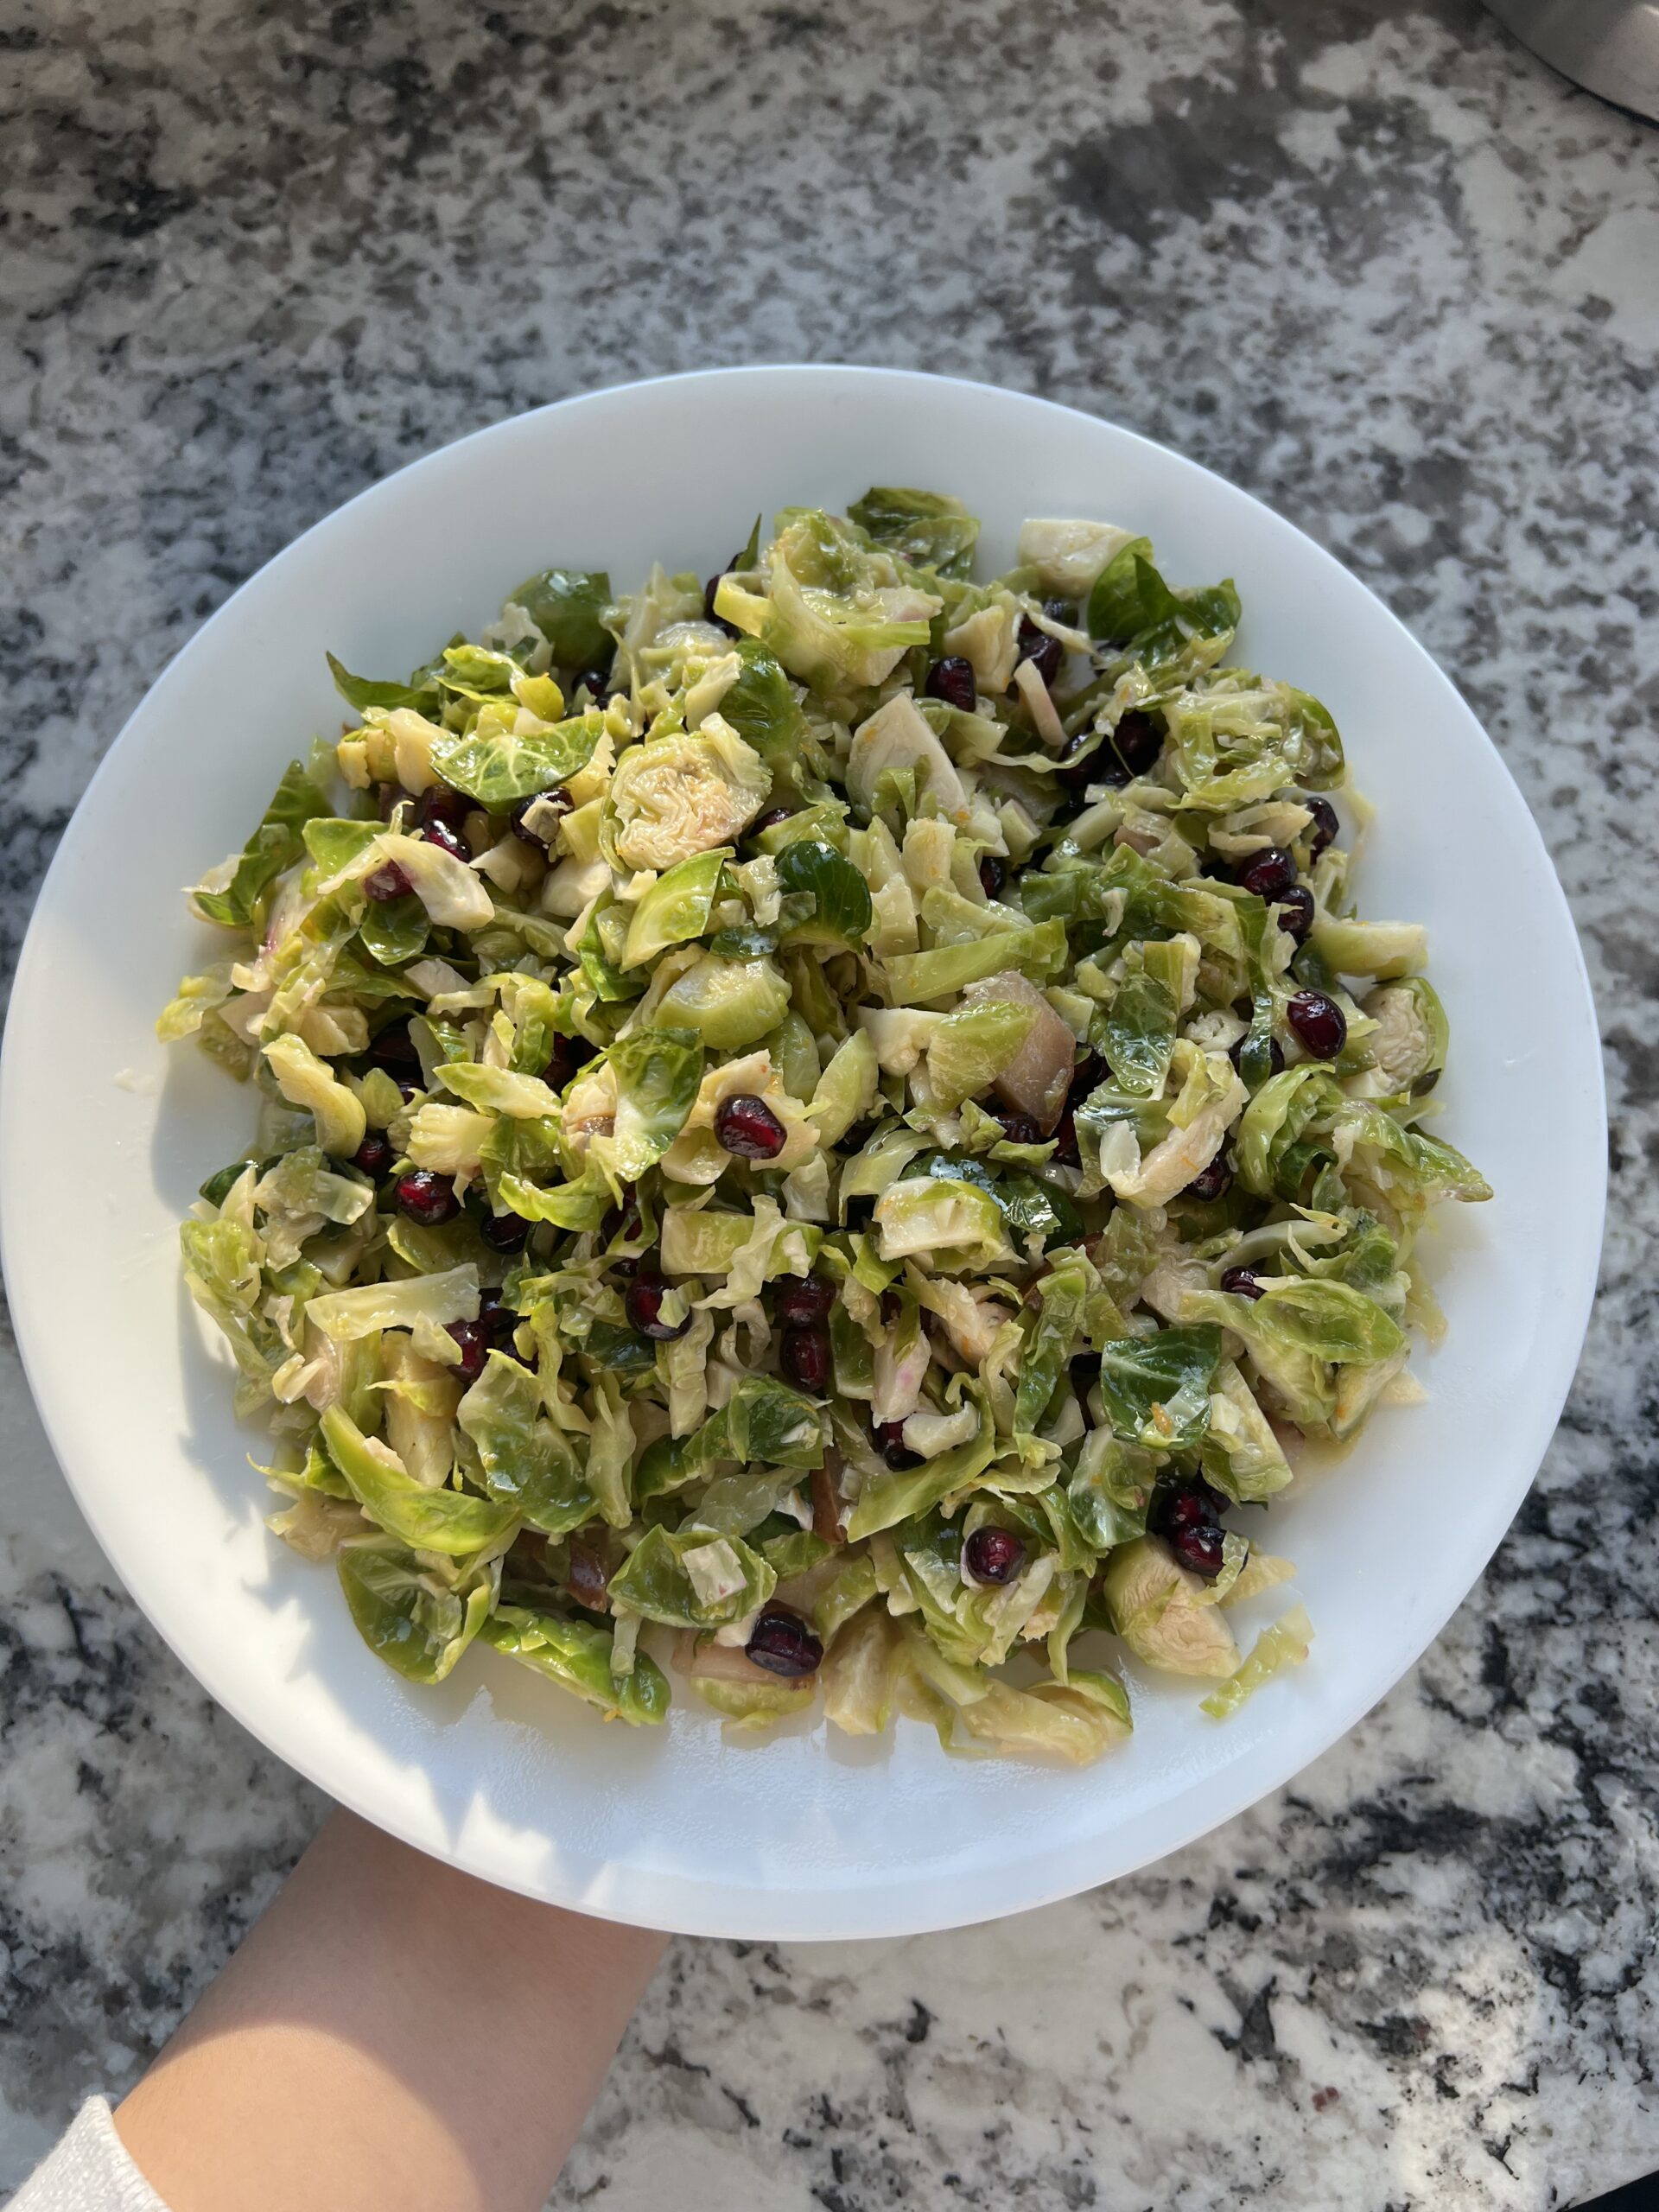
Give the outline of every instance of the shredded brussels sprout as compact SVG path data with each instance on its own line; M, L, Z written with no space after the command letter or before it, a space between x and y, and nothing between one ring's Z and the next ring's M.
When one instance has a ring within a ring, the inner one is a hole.
M1225 1516L1287 1488L1302 1441L1350 1440L1379 1402L1408 1400L1410 1333L1438 1319L1413 1248L1432 1205L1491 1195L1470 1162L1425 1128L1448 1049L1419 926L1356 916L1338 732L1317 700L1229 661L1241 610L1234 586L1172 587L1146 537L1103 520L1033 519L1009 575L974 581L977 522L950 496L886 486L836 514L792 508L712 582L660 571L619 598L606 575L552 568L521 584L481 639L452 643L401 683L332 671L355 718L335 745L290 766L247 843L190 893L194 914L230 937L161 1016L259 1093L258 1125L244 1155L210 1175L181 1240L188 1287L230 1340L238 1406L274 1431L275 1529L308 1559L332 1559L364 1639L412 1681L440 1681L479 1639L616 1719L660 1722L674 1672L733 1726L762 1730L813 1707L855 1734L925 1718L950 1750L1092 1760L1130 1733L1130 1698L1108 1660L1209 1680L1217 1716L1307 1650L1300 1607L1240 1656L1226 1609L1294 1573Z

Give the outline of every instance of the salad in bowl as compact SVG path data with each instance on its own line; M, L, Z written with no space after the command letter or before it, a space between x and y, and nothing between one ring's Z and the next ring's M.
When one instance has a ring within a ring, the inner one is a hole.
M1229 1610L1291 1578L1261 1533L1306 1444L1345 1446L1379 1403L1411 1395L1410 1340L1441 1325L1414 1246L1433 1205L1491 1195L1478 1170L1428 1128L1448 1039L1419 925L1357 916L1351 875L1363 817L1331 715L1292 683L1236 664L1236 590L1166 581L1147 538L1103 521L1033 519L1005 575L976 578L976 521L948 495L876 486L840 514L786 509L711 579L655 571L631 593L603 574L551 569L525 581L478 639L456 638L402 682L334 670L353 721L288 770L250 840L190 893L226 956L183 982L160 1032L194 1040L257 1094L245 1154L210 1173L181 1237L187 1283L234 1354L238 1408L268 1425L276 1534L334 1572L361 1635L410 1681L440 1681L481 1641L625 1723L660 1721L675 1679L736 1726L761 1729L816 1705L842 1731L878 1733L896 1711L931 1721L946 1747L1092 1760L1131 1732L1119 1657L1195 1679L1217 1717L1309 1647L1297 1605L1241 1653Z

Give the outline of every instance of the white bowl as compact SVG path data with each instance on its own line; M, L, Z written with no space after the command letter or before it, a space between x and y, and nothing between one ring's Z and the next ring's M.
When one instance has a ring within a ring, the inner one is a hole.
M916 1932L1011 1913L1122 1874L1202 1834L1282 1783L1349 1729L1408 1669L1478 1576L1536 1471L1572 1377L1593 1287L1604 1202L1605 1123L1596 1025L1577 939L1541 841L1498 755L1443 674L1363 586L1290 524L1198 467L1106 423L995 389L893 372L793 366L694 375L579 397L487 429L406 469L319 524L239 590L169 666L111 748L70 823L41 894L17 976L0 1082L5 1268L25 1363L60 1461L113 1566L180 1658L248 1729L339 1800L417 1846L501 1885L616 1919L729 1936L817 1938ZM1177 582L1237 579L1246 610L1238 656L1313 690L1332 709L1378 822L1360 885L1365 912L1426 919L1454 1039L1442 1129L1487 1171L1497 1202L1446 1211L1433 1261L1450 1326L1444 1347L1417 1357L1429 1402L1381 1414L1342 1468L1272 1510L1273 1548L1293 1556L1318 1636L1309 1662L1222 1725L1201 1714L1192 1687L1132 1677L1134 1741L1087 1771L951 1759L913 1722L879 1745L817 1730L737 1745L683 1701L661 1732L612 1727L510 1662L475 1651L436 1692L409 1687L359 1643L333 1579L265 1535L266 1491L246 1459L262 1439L232 1419L227 1376L180 1287L175 1231L201 1178L246 1141L252 1100L188 1047L162 1052L151 1025L179 976L213 954L178 890L245 837L286 760L341 723L323 651L369 674L403 672L454 632L486 622L518 578L550 562L607 568L621 588L652 560L709 573L782 504L842 505L874 480L950 489L983 518L989 569L1007 565L1026 514L1102 515L1148 534Z

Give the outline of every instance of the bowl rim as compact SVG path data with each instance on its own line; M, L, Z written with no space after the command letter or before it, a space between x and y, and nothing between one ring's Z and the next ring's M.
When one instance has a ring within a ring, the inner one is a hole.
M1075 1863L1106 1845L1107 1831L1071 1846L1066 1869L1008 1897L986 1896L965 1909L957 1891L986 1877L956 1873L937 1882L922 1873L839 1891L835 1926L800 1912L794 1891L763 1891L776 1910L758 1921L732 1910L741 1888L632 1867L618 1870L622 1891L598 1901L524 1880L472 1840L443 1837L389 1813L266 1713L251 1715L242 1695L226 1693L188 1652L185 1624L163 1621L118 1567L99 1486L74 1465L54 1392L42 1389L47 1324L15 1272L22 1240L16 1203L27 1167L10 1135L16 1125L23 1057L19 1026L9 1020L0 1054L0 1250L22 1363L52 1450L79 1509L130 1600L209 1696L286 1764L349 1809L418 1848L504 1887L625 1923L687 1933L782 1940L855 1940L975 1924L1038 1907L1138 1870L1198 1840L1273 1794L1338 1742L1411 1671L1480 1579L1530 1486L1557 1427L1583 1348L1596 1290L1606 1205L1605 1080L1599 1051L1586 1053L1595 1121L1604 1138L1594 1188L1593 1236L1586 1226L1574 1246L1575 1277L1548 1364L1550 1383L1540 1402L1555 1411L1533 1419L1515 1459L1529 1465L1526 1484L1487 1510L1479 1529L1479 1566L1446 1603L1431 1605L1412 1656L1380 1690L1368 1683L1340 1703L1311 1751L1287 1730L1287 1752L1235 1764L1231 1788L1225 1774L1209 1778L1203 1808L1175 1834L1100 1872ZM1316 539L1255 496L1186 455L1097 414L975 379L859 364L788 362L704 368L594 388L501 418L418 456L329 510L248 576L164 662L99 762L75 805L39 887L13 980L12 998L28 1007L45 953L39 918L63 890L77 838L118 759L139 741L134 729L153 693L273 574L302 564L316 536L444 464L457 451L512 438L530 421L635 395L700 385L850 380L989 396L1001 404L1103 428L1249 505L1302 541L1350 587L1358 587L1493 757L1536 842L1593 1036L1599 1029L1582 945L1548 845L1500 751L1447 675L1383 600Z

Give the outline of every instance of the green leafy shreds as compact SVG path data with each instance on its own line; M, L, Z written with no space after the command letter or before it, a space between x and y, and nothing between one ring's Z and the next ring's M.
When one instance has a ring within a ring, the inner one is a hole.
M1343 741L1326 708L1290 683L1230 662L1242 609L1233 582L1175 582L1145 538L1096 520L1029 522L1016 569L976 580L976 520L946 493L882 485L845 510L786 509L714 582L658 570L621 595L603 570L548 567L519 585L481 636L450 638L404 682L328 667L359 725L289 766L247 842L188 895L216 936L157 1023L256 1088L242 1154L207 1170L180 1244L188 1289L228 1348L238 1408L269 1424L276 1534L335 1571L364 1642L414 1684L438 1683L480 1642L612 1720L660 1722L673 1667L730 1728L762 1731L815 1703L849 1733L925 1717L948 1748L1079 1762L1123 1741L1133 1714L1110 1658L1206 1680L1220 1716L1307 1652L1300 1607L1239 1656L1229 1610L1289 1575L1242 1516L1293 1484L1299 1437L1345 1446L1378 1406L1407 1397L1412 1333L1441 1327L1417 1240L1433 1207L1491 1195L1478 1169L1427 1123L1446 1095L1450 1028L1414 924L1361 918L1344 827ZM1325 995L1341 1043L1316 1060L1287 1015L1297 991ZM1269 848L1312 903L1311 918L1241 880ZM763 1618L770 1655L801 1669L781 1676L744 1657ZM1033 687L1033 627L1058 655Z

